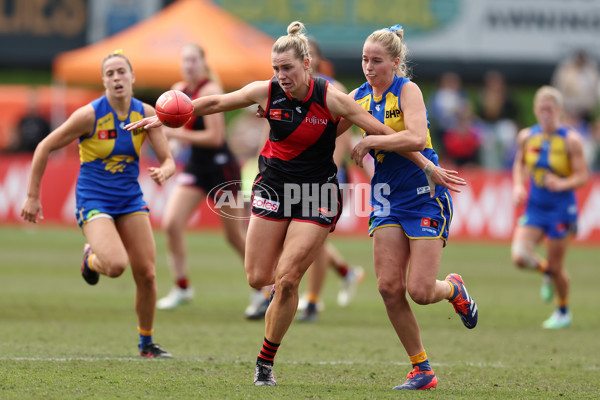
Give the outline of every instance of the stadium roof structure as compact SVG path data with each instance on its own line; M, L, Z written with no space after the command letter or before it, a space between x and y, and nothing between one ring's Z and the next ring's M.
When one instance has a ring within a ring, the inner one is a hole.
M270 58L273 38L224 10L208 0L178 0L152 16L112 36L87 46L59 54L53 61L53 79L57 82L69 85L97 85L101 83L100 66L103 58L120 48L132 63L136 79L135 88L165 89L182 79L180 69L180 48L187 43L197 43L204 49L209 67L217 76L225 90L235 90L253 81L270 79L273 74Z

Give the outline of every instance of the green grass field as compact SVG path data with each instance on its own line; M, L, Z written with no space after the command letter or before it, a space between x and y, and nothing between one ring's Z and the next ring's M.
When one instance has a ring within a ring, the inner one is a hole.
M134 282L129 271L114 281L103 276L96 287L87 286L78 274L84 237L76 230L42 227L0 227L0 399L88 399L92 398L141 399L381 399L404 398L479 399L591 399L600 397L600 321L597 265L600 253L598 249L574 247L567 257L572 281L571 305L575 324L563 331L542 331L540 323L552 313L554 305L543 304L538 296L540 276L518 271L510 265L508 244L452 243L444 250L440 278L451 272L461 273L480 309L479 324L474 330L466 330L448 303L414 307L422 331L423 341L439 380L437 390L418 394L390 390L403 381L411 366L389 323L373 277L370 239L330 237L347 259L364 266L368 274L354 302L348 308L339 308L335 302L339 280L330 272L324 291L325 310L316 324L293 323L278 353L274 371L279 387L253 387L253 367L262 340L264 323L244 320L243 313L250 295L241 263L218 233L191 232L188 236L192 279L197 295L192 303L170 312L157 311L154 340L174 354L173 360L144 360L136 354L137 334L133 304ZM166 266L163 235L157 231L157 268L159 295L165 295L172 283Z

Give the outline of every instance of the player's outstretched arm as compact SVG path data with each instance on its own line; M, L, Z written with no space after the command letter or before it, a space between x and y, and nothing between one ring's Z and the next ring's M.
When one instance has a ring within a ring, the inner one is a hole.
M198 116L208 115L221 112L230 111L247 107L257 103L264 108L268 98L270 81L257 81L247 85L239 90L225 94L204 96L193 100L192 103L194 107L193 115ZM130 131L142 127L146 129L156 128L162 125L157 116L151 116L136 122L130 123L125 128Z

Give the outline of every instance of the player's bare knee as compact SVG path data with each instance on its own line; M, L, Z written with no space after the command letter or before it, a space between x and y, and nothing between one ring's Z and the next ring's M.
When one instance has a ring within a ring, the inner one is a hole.
M378 290L384 302L395 301L399 296L403 297L406 292L406 285L395 282L387 281L381 281L381 279L378 283Z
M423 305L431 304L434 299L435 291L427 287L423 286L417 286L415 287L409 287L408 290L409 295L416 304Z
M524 269L526 268L526 264L524 259L518 255L512 254L511 257L513 263L516 267L520 269Z
M181 230L178 225L173 221L168 220L163 223L163 229L165 233L168 237L172 237L181 234Z
M512 244L511 249L511 257L512 261L518 268L525 269L537 269L537 262L534 255L530 251L525 243L517 241Z
M263 287L268 285L271 280L260 274L255 273L251 272L247 272L247 279L248 283L252 288L256 289L260 289Z
M299 281L300 283L300 278L294 274L285 274L281 276L276 280L276 290L286 296L298 291Z
M126 260L111 260L104 263L104 270L107 277L116 278L122 275L126 268L128 264Z
M253 268L250 266L246 265L246 274L248 283L252 288L256 289L260 289L263 287L273 283L274 278L271 274L267 274L263 271L257 268Z

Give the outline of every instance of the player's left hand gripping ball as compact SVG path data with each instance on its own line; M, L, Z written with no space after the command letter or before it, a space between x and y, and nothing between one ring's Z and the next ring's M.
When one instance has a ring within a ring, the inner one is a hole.
M176 90L169 90L161 95L156 102L155 109L159 119L166 127L177 128L186 124L193 115L193 104L189 97L183 92Z

